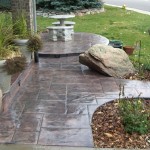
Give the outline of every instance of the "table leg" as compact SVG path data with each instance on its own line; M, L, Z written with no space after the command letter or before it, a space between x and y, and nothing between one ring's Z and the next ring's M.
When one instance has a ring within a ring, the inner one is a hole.
M66 19L61 19L59 20L60 22L60 26L65 26L64 22L65 20Z

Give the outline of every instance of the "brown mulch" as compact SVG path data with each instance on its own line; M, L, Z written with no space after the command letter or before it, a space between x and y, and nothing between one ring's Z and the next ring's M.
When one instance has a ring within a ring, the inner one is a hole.
M123 78L127 79L136 80L141 80L150 81L150 70L145 70L144 72L138 73L138 72L134 74L130 74L127 76Z
M118 105L117 101L111 101L113 102L109 102L99 107L95 112L92 119L92 130L94 143L95 147L104 148L140 148L144 149L146 148L150 148L150 133L144 135L140 135L136 133L130 134L126 133L123 125L122 122L121 118L119 114ZM146 101L146 106L148 109L149 111L150 105L150 100L148 101Z

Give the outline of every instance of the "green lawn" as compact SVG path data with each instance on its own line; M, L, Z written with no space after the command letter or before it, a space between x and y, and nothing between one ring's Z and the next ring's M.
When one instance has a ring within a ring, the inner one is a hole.
M124 45L134 45L136 41L137 41L141 40L142 44L142 63L147 64L145 65L150 64L150 55L149 57L150 51L150 36L147 31L150 29L150 16L138 13L132 11L124 10L120 8L116 8L108 6L105 6L105 12L104 12L100 14L81 16L81 17L77 16L71 20L76 22L75 28L75 32L84 32L95 33L106 37L109 39L115 39L123 41ZM46 29L46 27L51 25L51 22L57 21L55 20L46 18L38 17L37 18L38 26L41 30ZM134 54L138 53L138 51L135 51ZM136 57L132 56L131 59L135 58Z

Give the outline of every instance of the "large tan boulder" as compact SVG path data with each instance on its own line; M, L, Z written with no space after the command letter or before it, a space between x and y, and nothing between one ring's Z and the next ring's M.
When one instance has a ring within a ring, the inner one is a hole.
M114 48L110 46L99 44L97 44L93 46L87 51L86 51L82 54L80 54L79 59L79 61L80 63L85 65L92 69L93 69L101 73L109 76L118 77L122 77L131 73L134 73L135 70L132 64L129 59L128 55L121 49L117 48Z

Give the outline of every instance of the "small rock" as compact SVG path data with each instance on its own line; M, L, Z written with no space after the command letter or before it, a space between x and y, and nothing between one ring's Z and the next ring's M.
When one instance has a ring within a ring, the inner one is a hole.
M91 15L89 14L92 12L88 11L86 13L87 15Z
M92 10L90 14L93 15L96 13L93 11Z
M103 134L110 138L111 137L113 137L113 135L109 133L105 133Z
M49 14L47 13L43 13L43 17L46 18L48 18Z
M83 16L83 13L79 13L76 15L80 16Z

